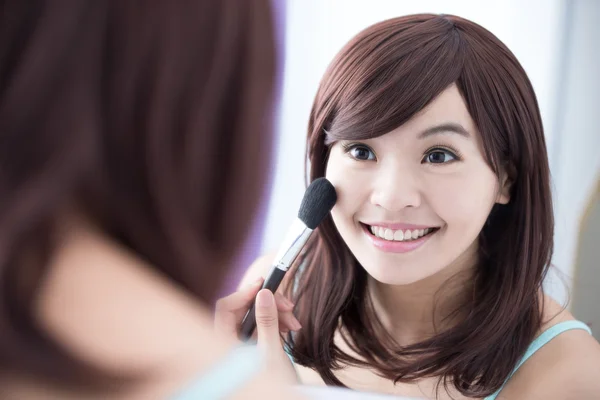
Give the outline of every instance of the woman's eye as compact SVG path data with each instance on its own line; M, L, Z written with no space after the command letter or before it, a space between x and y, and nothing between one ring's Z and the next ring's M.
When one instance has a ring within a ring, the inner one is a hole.
M433 149L426 154L423 161L427 163L438 164L448 163L449 162L455 161L459 158L456 155L449 151L444 149Z
M349 153L352 158L362 161L375 160L375 155L372 150L365 146L359 145L354 145L346 149L347 153Z

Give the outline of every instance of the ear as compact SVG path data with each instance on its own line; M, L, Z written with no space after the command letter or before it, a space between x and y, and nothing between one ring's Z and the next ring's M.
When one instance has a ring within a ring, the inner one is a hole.
M503 171L500 178L500 184L496 200L496 203L501 204L508 204L510 201L510 194L513 182L509 175L506 171Z

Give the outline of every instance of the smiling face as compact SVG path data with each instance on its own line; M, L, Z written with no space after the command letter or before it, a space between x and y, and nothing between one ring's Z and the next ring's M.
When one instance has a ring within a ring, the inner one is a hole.
M338 201L331 214L337 229L352 253L369 274L379 282L397 285L414 283L431 276L452 265L458 269L467 268L475 262L479 234L494 204L508 202L508 184L499 184L497 177L484 159L478 132L472 119L456 86L452 84L418 114L402 126L380 137L360 141L344 140L333 143L327 165L326 176L334 185L338 194Z

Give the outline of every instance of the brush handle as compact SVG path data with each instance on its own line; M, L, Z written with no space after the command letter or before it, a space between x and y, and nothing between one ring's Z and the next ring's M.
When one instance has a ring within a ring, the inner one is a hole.
M256 327L256 316L255 303L254 301L251 307L242 320L240 331L240 339L245 342L249 340L252 336ZM275 293L283 279L287 271L274 267L270 274L263 284L262 289L269 289L273 293Z

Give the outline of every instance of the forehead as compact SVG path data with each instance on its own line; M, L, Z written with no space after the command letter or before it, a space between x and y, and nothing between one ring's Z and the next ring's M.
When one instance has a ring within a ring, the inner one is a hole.
M470 138L478 142L478 133L474 122L469 113L465 103L456 85L454 83L442 92L426 107L401 126L391 131L394 135L385 134L384 136L422 137L422 133L433 127L449 124L461 126L468 134ZM410 133L408 136L403 133Z

